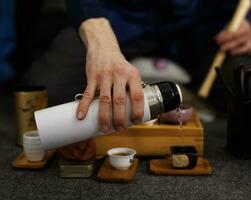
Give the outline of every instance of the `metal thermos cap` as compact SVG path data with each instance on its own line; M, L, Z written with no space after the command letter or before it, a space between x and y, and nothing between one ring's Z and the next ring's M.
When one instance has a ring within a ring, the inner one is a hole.
M176 84L171 82L164 81L166 82L161 82L156 84L157 86L158 87L163 99L164 111L165 112L167 112L174 109L178 107L182 101L182 95L180 87Z

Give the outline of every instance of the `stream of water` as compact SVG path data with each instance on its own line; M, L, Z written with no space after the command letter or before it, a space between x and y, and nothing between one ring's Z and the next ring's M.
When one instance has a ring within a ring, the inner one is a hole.
M179 128L179 134L180 132L182 146L184 146L184 136L183 131L183 127L182 114L180 105L177 109L176 114L178 118Z

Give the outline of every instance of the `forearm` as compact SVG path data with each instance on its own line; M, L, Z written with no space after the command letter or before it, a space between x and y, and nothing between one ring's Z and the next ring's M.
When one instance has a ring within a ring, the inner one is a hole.
M91 51L98 48L102 48L109 49L109 51L116 52L120 52L120 50L118 42L115 35L109 22L106 18L95 18L93 19L89 19L81 23L80 27L79 28L79 34L81 39L84 43L85 44L88 51Z

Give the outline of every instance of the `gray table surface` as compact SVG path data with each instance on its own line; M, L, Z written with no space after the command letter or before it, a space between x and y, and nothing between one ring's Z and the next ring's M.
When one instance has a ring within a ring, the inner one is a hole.
M213 167L213 171L212 175L207 177L201 176L154 176L149 173L149 159L140 159L140 163L134 181L128 184L108 183L98 182L96 179L96 171L91 178L85 179L64 179L59 177L57 165L57 156L48 164L46 168L40 171L24 170L13 169L11 163L23 149L15 145L15 128L13 104L13 98L9 95L0 95L0 191L0 199L37 199L76 199L147 199L180 199L228 199L251 199L251 160L239 160L225 153L226 135L226 120L222 119L218 119L209 123L203 123L205 134L205 158L209 160Z

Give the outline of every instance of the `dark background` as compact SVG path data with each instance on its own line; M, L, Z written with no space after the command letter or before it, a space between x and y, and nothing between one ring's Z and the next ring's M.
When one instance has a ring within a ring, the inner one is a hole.
M14 51L10 57L10 61L15 69L17 70L18 74L17 76L21 76L27 70L31 67L32 63L35 59L41 55L48 49L51 42L62 29L70 25L68 19L67 11L64 0L55 0L51 1L47 0L16 0L16 47Z

